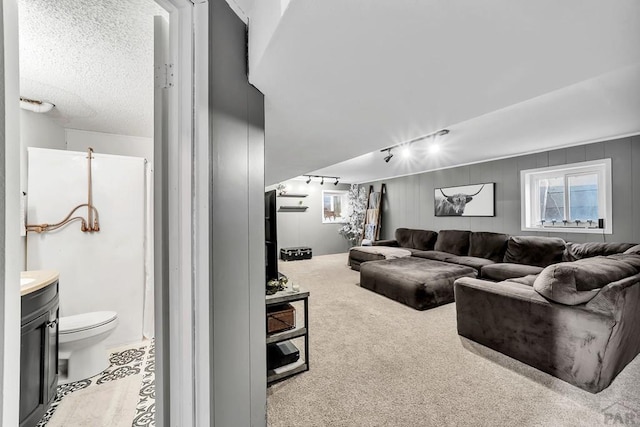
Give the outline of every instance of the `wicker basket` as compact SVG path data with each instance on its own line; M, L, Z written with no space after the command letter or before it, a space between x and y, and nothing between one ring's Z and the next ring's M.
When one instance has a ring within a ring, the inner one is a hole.
M284 304L267 307L267 334L271 334L295 328L295 308L290 304Z

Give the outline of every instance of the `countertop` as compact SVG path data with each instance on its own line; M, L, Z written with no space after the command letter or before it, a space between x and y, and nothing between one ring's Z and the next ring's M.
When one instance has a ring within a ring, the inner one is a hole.
M21 290L20 295L23 296L29 294L45 287L57 281L59 277L59 273L57 271L49 270L34 270L32 271L25 271L21 272ZM30 282L22 285L23 280L34 279Z

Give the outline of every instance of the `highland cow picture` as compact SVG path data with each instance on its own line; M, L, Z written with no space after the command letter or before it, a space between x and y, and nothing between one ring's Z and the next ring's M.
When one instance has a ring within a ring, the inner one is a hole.
M462 186L442 188L436 188L434 192L434 206L435 216L463 216L467 217L476 216L495 216L495 206L494 191L495 183L482 183Z

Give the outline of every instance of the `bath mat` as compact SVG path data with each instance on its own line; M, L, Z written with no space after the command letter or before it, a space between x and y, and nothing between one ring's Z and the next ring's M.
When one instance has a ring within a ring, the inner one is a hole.
M87 426L98 427L116 427L125 426L130 427L136 411L142 379L142 375L138 374L102 384L96 384L72 393L64 398L47 424L47 427L83 427Z

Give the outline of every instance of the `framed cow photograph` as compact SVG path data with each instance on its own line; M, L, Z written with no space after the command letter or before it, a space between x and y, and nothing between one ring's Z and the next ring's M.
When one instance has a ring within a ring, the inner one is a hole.
M495 204L494 191L495 183L488 183L474 184L462 186L441 188L436 188L434 192L434 209L436 217L445 216L486 217L495 216Z

